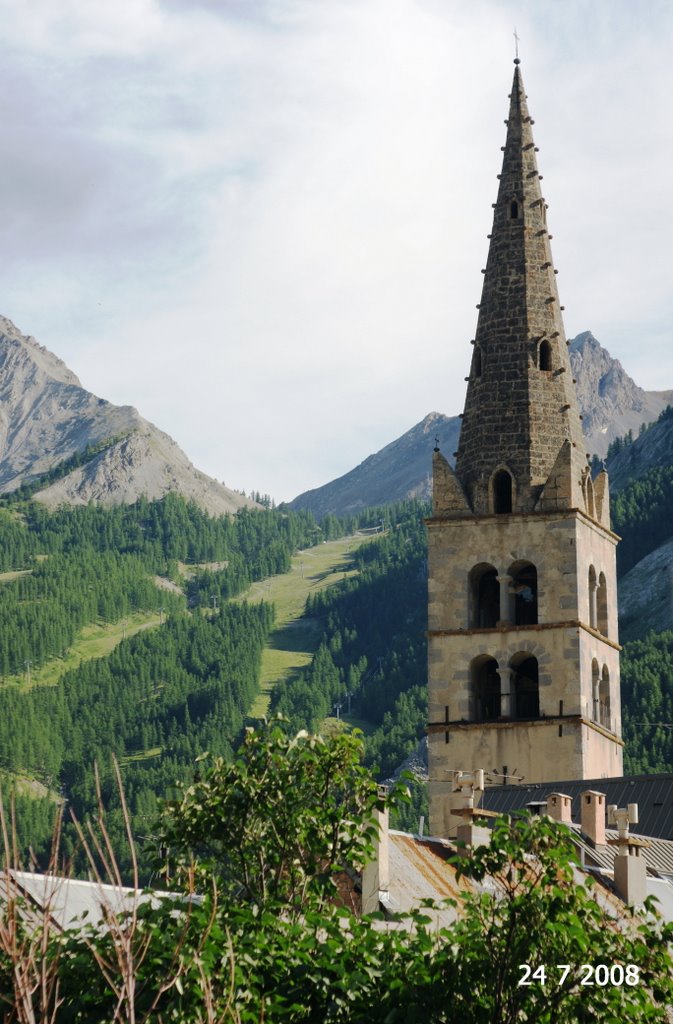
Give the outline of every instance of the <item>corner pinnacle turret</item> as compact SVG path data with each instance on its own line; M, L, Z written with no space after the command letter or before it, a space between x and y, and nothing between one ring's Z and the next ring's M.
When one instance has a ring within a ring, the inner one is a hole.
M580 485L586 463L585 450L559 300L546 217L547 205L541 191L532 127L517 58L514 75L501 174L482 293L455 473L475 514L499 511L498 502L509 503L512 511L534 512L547 483L557 486L549 479L563 448L572 491Z

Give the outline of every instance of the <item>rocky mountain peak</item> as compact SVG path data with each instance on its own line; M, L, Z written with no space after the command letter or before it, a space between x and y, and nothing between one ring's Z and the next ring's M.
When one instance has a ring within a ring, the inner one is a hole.
M80 381L61 359L37 342L35 338L23 335L9 319L0 315L0 335L2 342L0 349L0 379L3 385L14 384L23 371L34 377L42 374L43 380L51 380L68 385L81 387Z
M611 440L632 430L637 433L642 422L651 423L671 400L672 392L646 392L636 384L623 368L622 364L603 347L589 330L578 335L570 344L570 357L580 409L583 416L583 429L589 452L604 456Z
M142 495L154 500L169 492L181 493L214 514L222 514L253 503L197 470L173 440L146 420L132 406L117 406L88 392L65 363L31 337L23 335L10 320L0 316L0 492L8 492L48 472L88 446L104 446L99 454L35 496L49 505L86 503L90 500L103 504L132 503Z

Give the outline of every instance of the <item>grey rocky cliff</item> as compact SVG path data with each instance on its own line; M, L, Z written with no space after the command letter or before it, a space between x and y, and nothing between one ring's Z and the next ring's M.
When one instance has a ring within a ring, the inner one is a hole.
M89 503L111 504L132 503L142 495L154 500L174 491L190 498L211 514L229 513L251 502L196 469L174 441L143 418L132 406L116 406L86 391L64 363L32 338L22 335L10 321L0 316L0 492L8 492L50 470L88 446L116 439L113 445L35 496L48 505Z
M605 456L611 441L632 431L637 435L642 423L649 423L655 420L666 405L673 401L673 391L647 392L638 386L626 372L619 361L612 357L588 330L580 334L570 344L570 357L580 409L583 417L583 430L589 453Z
M642 559L619 579L619 614L620 642L644 637L649 631L659 632L673 628L673 539L669 539Z

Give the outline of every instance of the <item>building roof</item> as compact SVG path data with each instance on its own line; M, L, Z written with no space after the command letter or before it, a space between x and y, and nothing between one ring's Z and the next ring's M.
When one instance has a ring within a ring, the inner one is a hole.
M447 926L454 922L460 911L461 895L479 892L496 893L496 883L487 876L480 883L464 875L458 882L451 858L459 852L455 843L439 837L421 837L391 830L389 834L389 888L380 893L380 907L384 912L394 914L418 908L424 900L436 901L440 906L433 912L425 908L424 913L431 914L436 925ZM574 827L576 845L583 855L584 867L576 866L573 874L578 884L590 873L602 883L595 896L611 917L623 918L624 904L615 891L613 876L616 847L605 845L595 847L582 836L578 828ZM647 893L657 898L660 912L666 921L673 921L673 842L655 840L644 852L648 866ZM617 838L617 833L606 829L606 838ZM441 903L448 899L456 901L455 907Z
M34 923L38 923L46 912L57 928L67 929L86 924L101 925L110 913L117 915L132 910L135 903L139 904L148 900L169 895L157 892L152 894L130 888L52 875L20 871L10 871L11 885L15 886L15 891L26 898L27 915ZM0 872L0 902L6 899L8 888L7 874Z
M587 865L596 865L610 872L613 871L616 847L608 842L618 840L619 834L616 830L605 829L606 844L594 844L586 840L578 825L571 825L575 842L584 855ZM669 877L673 881L673 842L665 839L651 839L643 850L643 855L650 873L655 872L663 877ZM645 838L639 833L631 833L632 838L641 840Z
M505 814L524 809L530 802L545 801L550 793L563 793L573 797L573 820L579 822L580 813L579 800L580 794L586 790L593 790L606 794L606 805L615 804L621 808L630 803L637 803L639 808L638 834L645 837L673 840L673 773L584 780L560 781L550 783L526 784L489 787L485 791L480 804L485 810Z

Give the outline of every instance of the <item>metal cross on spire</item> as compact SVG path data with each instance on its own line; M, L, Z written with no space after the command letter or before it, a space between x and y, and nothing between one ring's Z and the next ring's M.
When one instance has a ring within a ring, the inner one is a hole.
M515 41L515 58L518 62L519 58L519 44L520 38L518 35L516 27L513 34Z

